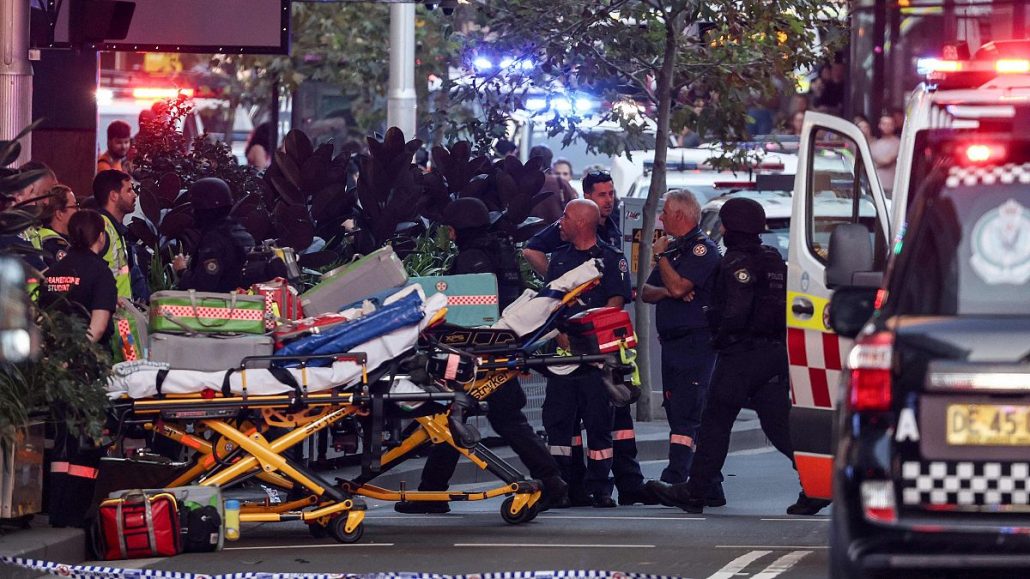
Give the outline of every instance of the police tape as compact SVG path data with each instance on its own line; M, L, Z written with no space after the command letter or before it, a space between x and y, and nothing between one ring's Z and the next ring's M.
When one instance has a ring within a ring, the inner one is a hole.
M654 575L607 571L581 570L504 572L457 575L448 575L428 573L289 573L245 572L214 575L175 571L124 568L94 565L73 565L0 555L0 563L68 579L678 579L674 576Z

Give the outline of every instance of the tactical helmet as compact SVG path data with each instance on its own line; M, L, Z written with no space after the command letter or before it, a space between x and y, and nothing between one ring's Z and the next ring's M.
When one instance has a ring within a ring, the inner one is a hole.
M481 200L471 197L465 197L455 200L446 206L443 223L456 229L465 229L490 226L491 221L488 208Z
M753 234L758 234L766 231L766 217L765 212L761 204L751 198L734 197L726 202L718 212L723 225L727 231L732 231Z
M230 208L233 204L233 200L230 189L227 183L221 179L217 178L203 178L192 184L189 189L189 199L195 209L204 210L213 210L223 208Z

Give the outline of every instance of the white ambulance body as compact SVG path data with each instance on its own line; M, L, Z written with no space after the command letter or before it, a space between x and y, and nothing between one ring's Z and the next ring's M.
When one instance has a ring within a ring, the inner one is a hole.
M930 129L949 128L990 132L993 122L1015 116L1016 105L1030 105L1030 51L1025 59L1011 58L984 60L979 53L976 61L942 61L942 68L954 77L961 73L977 70L981 81L986 67L994 78L970 88L937 88L925 83L917 88L908 101L891 199L884 194L885 184L879 182L868 144L858 127L844 119L812 112L806 114L799 150L799 162L795 182L789 246L787 316L792 404L791 427L797 466L805 492L811 497L830 498L837 409L843 394L839 389L843 362L852 345L851 340L838 337L828 326L828 306L833 290L827 283L829 237L835 226L842 223L861 223L868 229L873 249L873 266L864 279L853 281L867 284L882 276L891 247L904 231L908 201L919 184L912 182L911 175L921 173L915 166L921 134ZM842 220L838 212L821 211L817 198L829 195L853 203L855 210ZM845 171L834 166L815 162L820 156L840 156L847 160ZM956 84L939 75L938 81L942 87Z

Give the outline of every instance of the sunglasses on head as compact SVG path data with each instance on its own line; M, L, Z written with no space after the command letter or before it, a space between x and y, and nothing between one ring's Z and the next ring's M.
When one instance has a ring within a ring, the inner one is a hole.
M591 171L587 173L587 176L610 176L610 172L606 170L598 170L596 171Z

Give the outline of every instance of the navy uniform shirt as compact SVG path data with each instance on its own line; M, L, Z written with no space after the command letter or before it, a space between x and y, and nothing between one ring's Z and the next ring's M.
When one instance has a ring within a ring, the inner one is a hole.
M100 310L115 311L117 303L117 290L114 277L104 259L88 249L70 249L65 257L47 271L40 298L41 303L45 308L58 301L63 297L68 301L59 306L65 313L81 316L88 328L92 310ZM98 342L105 343L110 339L113 332L113 319Z
M528 240L525 248L540 251L546 254L552 253L568 243L561 240L558 222L555 222L542 230ZM621 251L623 241L621 231L618 225L611 215L598 227L597 232L599 241Z
M670 247L674 252L666 257L679 275L693 282L695 295L694 300L687 302L681 299L666 298L656 303L656 325L660 338L671 339L679 334L708 327L706 312L712 300L713 277L719 266L721 258L716 244L698 229L675 241ZM646 283L658 287L665 287L657 265L651 273Z
M627 303L631 298L631 290L627 263L622 252L606 244L598 244L587 250L579 250L567 243L552 253L545 281L550 282L592 258L602 259L604 269L600 284L580 295L579 300L582 304L571 304L569 311L569 316L587 309L605 306L611 297L622 296Z

